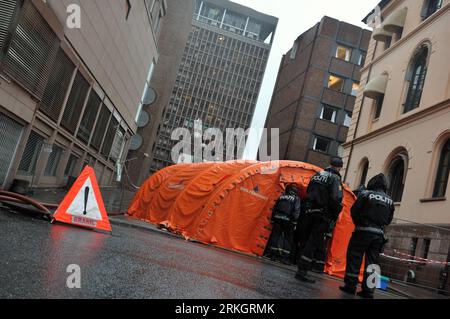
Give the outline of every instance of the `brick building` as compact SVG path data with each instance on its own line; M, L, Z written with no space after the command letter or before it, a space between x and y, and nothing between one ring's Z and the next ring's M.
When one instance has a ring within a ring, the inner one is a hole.
M284 55L280 67L265 127L269 129L274 128L279 128L280 138L280 159L304 161L323 167L328 165L330 156L341 155L341 144L345 142L359 84L361 67L364 63L371 32L347 23L336 20L325 16L319 23L298 37L291 50Z

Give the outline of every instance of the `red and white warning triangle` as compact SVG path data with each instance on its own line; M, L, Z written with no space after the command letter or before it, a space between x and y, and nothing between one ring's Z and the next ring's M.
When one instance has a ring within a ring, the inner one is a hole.
M107 231L111 231L111 228L104 204L95 175L94 171L91 167L86 166L65 197L54 214L53 219L61 222L90 228L94 228Z

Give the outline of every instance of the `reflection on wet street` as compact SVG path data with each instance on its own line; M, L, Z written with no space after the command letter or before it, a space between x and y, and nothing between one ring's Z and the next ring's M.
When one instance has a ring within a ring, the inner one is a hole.
M105 234L64 225L52 225L44 221L0 211L0 298L346 298L338 289L340 282L326 277L319 278L316 285L303 284L295 280L293 270L255 258L240 255L153 232L113 225L113 235ZM68 276L67 267L73 263L81 267L81 289L68 289L66 283Z

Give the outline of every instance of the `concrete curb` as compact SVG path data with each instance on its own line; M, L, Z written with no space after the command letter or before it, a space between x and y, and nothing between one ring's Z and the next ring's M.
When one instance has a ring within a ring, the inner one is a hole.
M143 224L145 223L138 220L134 221L128 220L123 220L115 216L109 216L109 220L112 225L115 225L144 230L155 232L161 234L172 237L177 238L183 239L183 238L175 234L165 230L159 229L155 226L151 224Z

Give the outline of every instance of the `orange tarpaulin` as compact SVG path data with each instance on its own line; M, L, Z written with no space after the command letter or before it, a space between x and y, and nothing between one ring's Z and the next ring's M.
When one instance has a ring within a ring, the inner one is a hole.
M271 232L271 225L270 221L274 204L283 191L286 184L295 182L300 188L304 197L310 177L322 169L310 164L291 161L263 162L247 161L232 161L223 163L182 164L169 167L154 174L143 184L133 200L128 210L129 215L154 224L164 224L171 230L181 234L186 238L246 253L262 256ZM356 199L353 193L345 186L344 195L344 208L337 223L327 259L326 272L343 278L345 270L345 259L347 246L354 228L350 215L350 209Z

